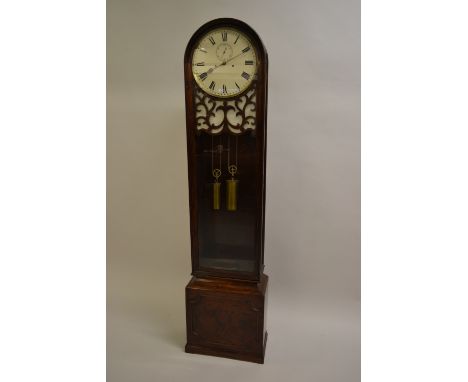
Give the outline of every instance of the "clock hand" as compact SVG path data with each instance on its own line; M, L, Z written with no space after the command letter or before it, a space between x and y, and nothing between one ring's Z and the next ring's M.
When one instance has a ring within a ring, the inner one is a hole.
M222 62L222 63L216 65L212 68L210 68L207 72L207 74L211 74L214 70L220 66L226 65L228 62L232 61L242 55L246 53L247 52L243 51L242 52L235 56L227 60Z
M235 56L225 61L223 65L224 65L233 60L246 53L248 51L242 51L242 52Z
M214 71L214 70L220 66L225 65L226 62L222 62L222 63L215 65L213 65L215 66L211 68L206 72L209 74Z

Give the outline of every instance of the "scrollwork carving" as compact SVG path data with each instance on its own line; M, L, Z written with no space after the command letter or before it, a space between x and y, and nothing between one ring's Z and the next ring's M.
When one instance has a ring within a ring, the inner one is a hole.
M196 129L210 134L215 135L225 132L233 134L242 134L256 129L256 87L255 81L249 90L243 94L233 99L221 99L212 97L202 91L195 85L195 96L194 98Z

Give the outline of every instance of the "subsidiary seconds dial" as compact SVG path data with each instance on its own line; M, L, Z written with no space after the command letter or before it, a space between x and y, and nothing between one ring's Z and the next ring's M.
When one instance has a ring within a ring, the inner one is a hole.
M200 39L197 46L193 52L192 59L192 69L195 80L200 87L207 93L214 96L224 98L236 96L248 88L255 76L257 67L257 56L254 48L247 36L241 32L234 29L226 28L219 28L209 32Z

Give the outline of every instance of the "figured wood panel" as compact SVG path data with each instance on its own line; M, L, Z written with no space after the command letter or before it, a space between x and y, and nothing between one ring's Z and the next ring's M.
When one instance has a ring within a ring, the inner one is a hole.
M263 274L259 283L209 278L192 278L186 289L187 329L187 351L196 353L225 356L232 358L249 360L255 362L263 362L264 351L266 336L264 320L265 314L265 297L267 293L268 277Z
M259 345L259 333L263 330L259 326L260 317L258 309L252 307L249 301L244 301L241 299L228 299L216 297L203 296L192 304L192 319L191 326L193 335L198 337L197 342L223 347L236 348L247 350L253 350Z

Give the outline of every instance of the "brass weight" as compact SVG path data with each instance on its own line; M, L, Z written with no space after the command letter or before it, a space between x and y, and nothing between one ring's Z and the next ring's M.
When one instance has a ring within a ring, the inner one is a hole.
M235 174L236 176L237 170L237 166L235 165L230 165L228 168L229 173L232 175L232 179L230 179L226 180L226 196L227 210L230 211L236 211L237 209L237 192L238 180L234 179Z
M221 198L220 194L221 184L218 180L221 175L221 170L219 169L213 169L212 173L215 179L215 181L213 184L213 209L216 210L220 210L220 202Z
M213 183L213 209L216 210L220 210L220 199L221 199L220 195L221 183L217 182Z
M237 209L237 192L238 180L234 179L229 179L227 180L226 181L226 201L227 205L226 207L228 211L236 211Z

